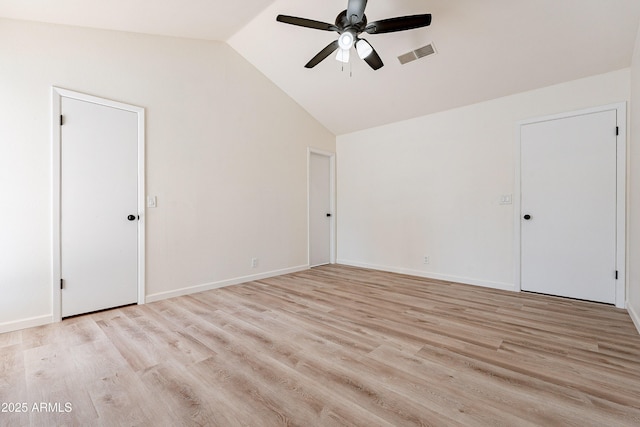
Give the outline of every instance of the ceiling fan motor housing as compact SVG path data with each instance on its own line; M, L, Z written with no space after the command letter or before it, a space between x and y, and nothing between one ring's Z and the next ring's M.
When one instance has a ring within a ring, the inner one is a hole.
M336 27L342 31L349 29L353 29L357 34L363 32L367 24L367 18L364 14L361 20L357 22L353 22L347 15L347 10L343 10L336 18L335 23ZM356 17L354 14L354 18Z

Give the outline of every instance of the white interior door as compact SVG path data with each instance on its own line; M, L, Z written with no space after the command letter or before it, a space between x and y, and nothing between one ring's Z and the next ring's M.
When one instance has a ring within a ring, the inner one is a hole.
M61 130L61 197L60 204L61 276L63 280L61 311L63 317L134 303L137 301L138 281L138 125L136 113L81 100L63 97L61 101L61 111L65 119Z
M329 156L311 152L309 162L309 235L310 243L309 254L311 267L330 263L331 258L331 223L333 214L331 211L331 180L330 176L331 170L330 158Z
M617 163L616 110L609 110L523 125L521 131L521 289L529 291L608 303L616 303L616 197Z

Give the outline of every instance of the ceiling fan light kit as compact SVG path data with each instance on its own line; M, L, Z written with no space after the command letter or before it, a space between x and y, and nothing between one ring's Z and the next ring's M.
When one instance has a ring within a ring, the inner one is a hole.
M328 45L311 59L304 67L313 68L338 49L336 60L343 62L348 62L351 48L355 45L358 56L366 62L372 69L377 70L384 65L379 55L368 41L359 37L361 33L376 34L404 31L429 26L432 18L431 14L412 15L386 19L369 23L364 12L368 0L348 0L347 9L343 11L336 17L335 24L331 24L313 20L285 15L278 15L276 20L283 23L320 30L336 32L340 34L339 38Z

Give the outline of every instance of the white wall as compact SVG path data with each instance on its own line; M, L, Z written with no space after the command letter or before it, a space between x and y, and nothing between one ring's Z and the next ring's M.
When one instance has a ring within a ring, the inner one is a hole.
M94 30L0 19L0 331L50 321L52 312L51 247L51 177L50 92L53 85L147 108L147 193L158 197L158 208L147 210L147 294L154 299L241 280L248 276L273 274L307 266L306 170L307 146L335 151L335 137L227 45L223 43ZM250 268L250 258L259 257L259 269Z
M640 29L636 42L631 71L631 137L629 155L630 174L629 183L629 210L628 214L629 230L629 270L628 288L629 304L629 311L639 331L640 331Z
M500 195L514 194L516 124L519 120L630 100L630 69L614 72L562 84L338 137L337 142L338 172L338 262L505 289L514 289L514 205L499 205ZM425 255L431 259L426 266L422 260Z

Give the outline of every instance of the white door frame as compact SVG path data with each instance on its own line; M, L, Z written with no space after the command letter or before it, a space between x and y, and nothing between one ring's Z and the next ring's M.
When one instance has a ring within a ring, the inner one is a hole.
M627 109L626 102L597 107L530 119L518 122L516 131L515 164L514 224L515 274L515 287L516 291L521 291L521 227L522 223L521 216L521 130L522 126L551 120L555 120L595 113L616 110L618 132L617 137L617 159L616 172L617 176L616 191L616 269L618 273L618 279L616 285L615 306L619 308L626 308L627 297L626 292L626 178L627 152Z
M330 222L330 264L336 264L336 211L335 194L336 190L335 169L336 171L335 153L310 147L308 147L307 152L307 240L308 244L307 259L307 266L311 264L310 256L311 240L310 224L311 224L310 212L311 178L310 169L311 155L314 154L325 156L329 158L330 168L330 209L331 213Z
M58 322L62 321L61 306L61 299L62 295L60 287L61 273L61 125L60 120L62 98L68 98L132 112L137 114L138 132L137 138L138 144L138 213L140 217L138 227L138 276L137 280L138 288L138 304L145 304L145 180L145 112L144 108L118 102L52 86L51 96L52 104L51 128L52 146L52 291L53 321Z

